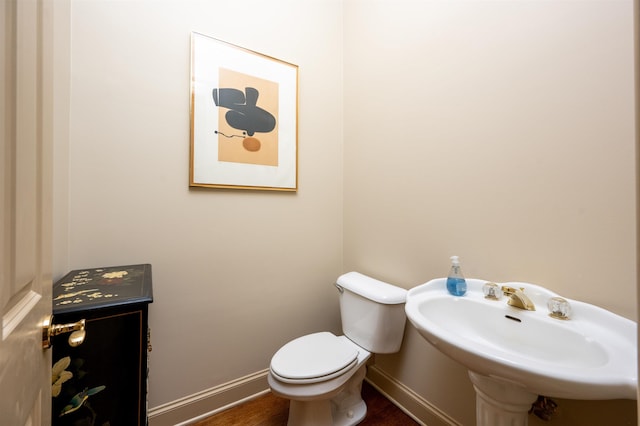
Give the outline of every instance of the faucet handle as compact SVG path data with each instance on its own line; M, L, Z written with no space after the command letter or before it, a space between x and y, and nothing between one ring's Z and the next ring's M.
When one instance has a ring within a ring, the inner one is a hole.
M547 306L550 312L549 315L553 318L564 320L568 320L570 317L572 312L571 307L568 301L561 297L553 297L548 300Z
M502 297L503 293L502 289L495 283L491 282L486 282L483 286L483 292L486 299L494 300L498 300Z

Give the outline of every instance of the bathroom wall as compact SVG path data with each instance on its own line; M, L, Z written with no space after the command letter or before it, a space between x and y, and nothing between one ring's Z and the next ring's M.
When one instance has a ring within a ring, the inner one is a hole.
M332 284L339 273L354 269L408 288L447 273L449 255L460 254L467 277L538 282L564 295L595 303L631 318L636 318L636 258L631 1L549 2L362 0L209 0L56 0L58 32L55 180L55 278L75 268L148 262L153 264L155 301L151 306L152 343L149 406L153 408L265 369L274 350L292 337L321 329L339 331L337 302ZM300 65L299 188L298 193L189 189L189 32L196 31ZM377 367L446 415L464 425L473 424L473 391L463 368L436 352L408 326L403 349L398 355L376 357ZM632 403L563 401L561 425L635 424ZM612 422L600 422L603 414L616 416Z
M514 280L541 284L565 296L594 303L629 318L636 319L636 238L633 40L632 1L588 1L554 2L351 0L345 2L345 116L345 202L344 245L345 269L355 269L407 288L447 274L450 255L459 255L466 276L498 281ZM464 368L441 355L408 326L403 349L397 356L376 356L377 367L462 425L474 424L474 393ZM595 402L561 401L561 414L551 424L573 425L636 424L635 401Z
M67 63L59 63L60 103L69 112L56 123L61 134L56 149L56 202L55 279L76 268L143 263L153 264L154 303L150 306L151 343L149 408L152 408L268 368L270 356L285 342L302 334L322 330L340 331L334 281L342 271L342 1L243 0L228 1L72 0L56 5L61 10L59 52L67 52ZM190 33L195 31L299 65L299 189L297 193L226 190L193 190L188 187L189 165Z

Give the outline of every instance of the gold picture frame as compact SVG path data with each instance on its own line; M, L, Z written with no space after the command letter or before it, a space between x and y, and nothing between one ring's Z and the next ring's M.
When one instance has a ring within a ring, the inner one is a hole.
M190 116L191 120L190 187L196 187L292 191L297 191L298 181L298 123L298 66L194 32L191 32L191 99Z

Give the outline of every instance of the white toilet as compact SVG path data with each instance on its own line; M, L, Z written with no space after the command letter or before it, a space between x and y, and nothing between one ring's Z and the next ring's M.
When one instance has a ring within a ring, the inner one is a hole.
M355 425L364 419L367 408L361 396L361 389L366 370L366 362L372 353L395 353L401 346L406 318L404 308L407 291L356 272L350 272L339 277L336 284L339 291L340 309L344 336L336 336L329 332L314 333L292 340L276 352L271 361L268 383L274 395L290 399L288 426Z

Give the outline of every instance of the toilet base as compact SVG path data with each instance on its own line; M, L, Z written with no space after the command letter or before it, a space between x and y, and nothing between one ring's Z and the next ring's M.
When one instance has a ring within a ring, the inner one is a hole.
M288 426L352 426L361 422L366 417L367 407L361 395L362 385L366 372L366 365L361 365L348 381L340 392L332 398L328 399L312 400L290 400Z
M331 400L333 423L334 426L348 426L355 425L361 422L366 415L367 409L366 405L362 397L362 383L366 374L366 366L362 365L354 374L342 391Z
M333 425L331 406L328 400L302 401L291 400L289 407L289 416L287 426L295 426L316 425L318 426Z

